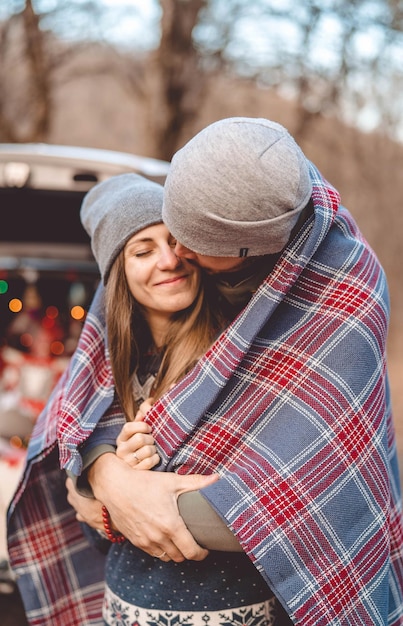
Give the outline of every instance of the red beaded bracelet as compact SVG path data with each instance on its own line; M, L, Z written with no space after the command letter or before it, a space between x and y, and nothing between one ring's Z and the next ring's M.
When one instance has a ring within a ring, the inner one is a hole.
M102 506L102 514L103 522L105 533L109 541L113 543L123 543L126 538L121 534L114 531L111 527L111 522L108 510L103 504Z

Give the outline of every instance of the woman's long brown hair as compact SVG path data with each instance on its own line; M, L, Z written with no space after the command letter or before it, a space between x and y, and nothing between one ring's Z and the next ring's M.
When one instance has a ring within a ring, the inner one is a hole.
M132 420L137 410L133 397L131 382L133 374L137 371L142 354L152 343L151 334L140 307L129 291L124 270L124 255L123 250L113 264L106 287L106 320L108 332L108 342L115 388L124 412L128 420ZM224 321L218 305L218 298L213 286L206 277L193 304L185 310L174 314L165 341L161 366L154 386L153 397L158 398L189 371L200 357L207 351L218 333L224 326Z

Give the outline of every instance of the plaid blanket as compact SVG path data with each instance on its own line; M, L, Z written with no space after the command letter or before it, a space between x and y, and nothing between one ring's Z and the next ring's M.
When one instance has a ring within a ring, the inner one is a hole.
M348 212L341 206L337 193L312 165L314 214L288 246L271 273L242 312L183 381L157 402L146 418L151 422L162 460L160 471L220 473L221 479L203 493L236 534L243 547L296 624L310 626L403 625L403 538L401 501L393 424L391 414L385 352L389 313L387 285L381 267ZM86 550L67 507L53 508L54 488L45 477L47 463L59 455L61 466L79 474L82 466L79 448L102 418L119 419L119 408L113 401L113 389L107 353L104 348L104 322L98 293L72 362L38 422L29 451L26 472L9 508L9 547L11 563L19 577L31 624L96 624L95 610L102 582L92 570L76 580L78 557ZM69 618L60 619L62 610L69 610Z

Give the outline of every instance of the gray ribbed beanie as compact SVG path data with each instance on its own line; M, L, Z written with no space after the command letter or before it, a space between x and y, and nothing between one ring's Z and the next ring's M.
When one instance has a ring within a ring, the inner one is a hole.
M164 188L163 219L170 231L179 242L197 253L212 256L257 256L279 252L286 244L302 210L308 203L312 189L308 161L299 147L285 128L279 124L265 119L236 117L218 121L205 128L174 155Z
M129 173L111 177L92 188L86 195L82 204L80 216L83 225L91 239L92 250L99 267L104 283L106 284L112 264L129 239L137 232L147 227L162 221L162 215L163 187L137 174Z

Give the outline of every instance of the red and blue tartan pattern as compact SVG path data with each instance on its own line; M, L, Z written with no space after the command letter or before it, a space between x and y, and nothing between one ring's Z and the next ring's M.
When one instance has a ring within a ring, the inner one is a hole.
M104 579L103 575L105 556L95 548L91 546L81 531L81 527L75 518L75 513L67 504L64 473L59 469L57 447L52 452L48 451L43 460L29 464L29 470L26 474L26 484L20 496L14 533L10 538L11 558L12 566L18 577L17 581L22 594L28 622L34 626L52 625L59 626L65 625L80 626L87 625L98 626L102 624L101 613L104 591ZM13 521L10 528L14 528Z
M388 327L389 306L386 279L376 257L362 237L349 213L339 205L339 195L312 166L314 214L285 250L274 269L247 306L194 369L153 407L147 418L152 425L162 460L160 470L207 473L218 470L222 479L203 492L214 507L225 519L296 625L310 626L403 625L403 541L401 499L386 367L385 346ZM55 516L49 502L41 503L40 510L30 510L27 492L39 494L52 487L37 479L55 441L55 422L58 415L57 436L62 466L78 474L81 468L79 449L101 418L119 416L119 408L112 403L113 389L107 353L104 348L104 324L99 291L69 369L40 419L30 447L27 471L9 511L9 548L13 567L37 590L39 576L48 575L49 585L42 584L28 614L33 624L98 623L90 621L40 621L41 617L67 602L83 611L88 600L97 601L99 590L89 586L76 589L68 554L79 553L83 543L58 517L53 532L46 515ZM35 561L39 549L29 547L39 527L45 523L46 533L57 533L55 561L63 573L64 588L49 573L49 560Z

